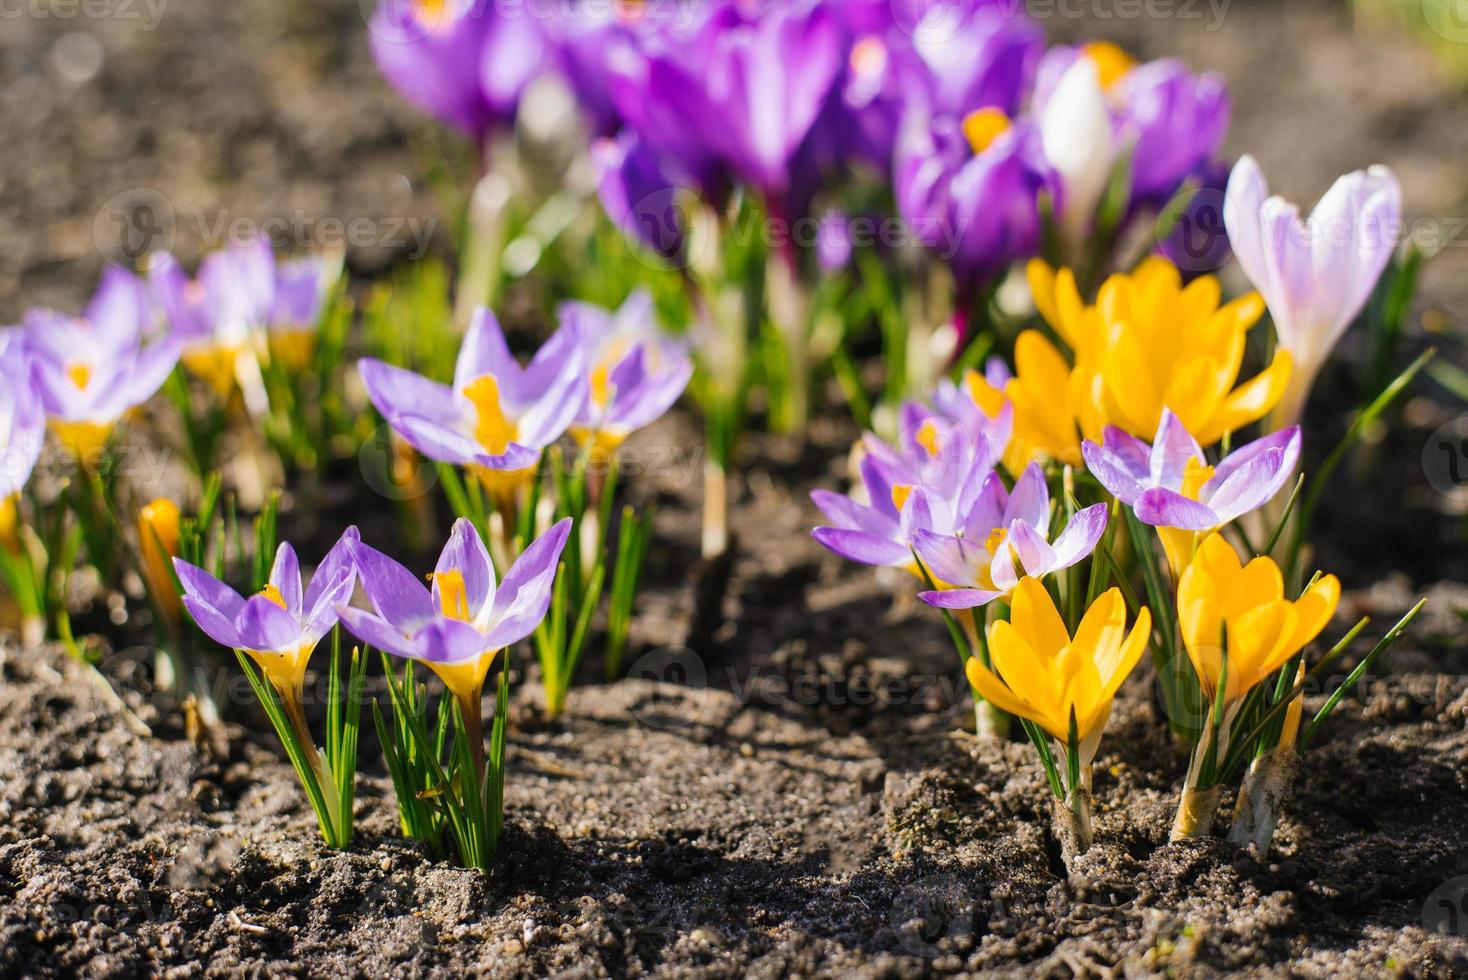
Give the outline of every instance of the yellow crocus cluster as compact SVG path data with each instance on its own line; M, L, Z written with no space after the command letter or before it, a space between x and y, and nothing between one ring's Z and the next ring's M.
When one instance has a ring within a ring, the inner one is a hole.
M1231 545L1217 532L1205 538L1178 582L1177 609L1184 643L1207 699L1211 702L1218 692L1221 676L1226 675L1223 702L1232 704L1274 673L1320 634L1333 616L1340 599L1340 583L1334 575L1322 575L1294 602L1285 599L1283 576L1275 561L1263 555L1243 564Z
M1264 372L1239 385L1248 332L1264 313L1264 301L1255 292L1223 305L1218 278L1205 275L1184 286L1179 269L1162 257L1151 257L1130 273L1113 274L1101 287L1095 305L1085 304L1071 269L1055 269L1039 259L1030 262L1026 271L1037 310L1070 352L1069 358L1040 330L1024 330L1016 340L1014 376L1000 392L975 373L967 378L969 396L982 408L992 413L1006 398L1014 407L1014 439L1004 463L1013 473L1036 457L1077 464L1081 439L1099 440L1109 424L1149 440L1157 430L1164 408L1169 408L1205 447L1262 418L1283 396L1291 371L1290 354L1280 349Z

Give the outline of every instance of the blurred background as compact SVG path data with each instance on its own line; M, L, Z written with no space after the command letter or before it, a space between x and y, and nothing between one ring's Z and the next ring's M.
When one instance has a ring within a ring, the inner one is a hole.
M79 310L105 260L124 241L138 254L169 247L188 264L241 229L266 228L278 246L301 251L344 244L353 275L372 278L424 250L451 259L455 235L443 196L432 191L435 170L455 152L453 137L394 93L375 68L367 42L372 0L252 0L205 4L168 0L0 0L0 323L14 322L32 305ZM1278 194L1313 203L1337 175L1375 163L1392 166L1403 184L1412 234L1442 253L1427 266L1421 296L1426 327L1441 330L1462 322L1468 303L1468 148L1463 82L1468 76L1468 3L1457 0L1121 0L1028 0L1026 6L1052 40L1113 39L1142 59L1175 54L1196 70L1217 70L1226 77L1235 107L1224 154L1257 156Z

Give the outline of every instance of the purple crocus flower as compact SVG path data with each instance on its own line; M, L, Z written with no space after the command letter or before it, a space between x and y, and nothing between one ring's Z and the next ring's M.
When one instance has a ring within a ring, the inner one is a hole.
M415 373L369 358L358 363L370 400L390 426L415 449L431 459L471 468L502 509L512 510L520 489L532 479L541 451L561 436L578 414L586 397L582 357L575 328L561 328L523 368L510 352L499 323L491 311L483 308L476 311L459 353L452 387L443 385Z
M14 498L24 487L38 461L45 437L45 415L33 383L30 355L26 349L22 332L14 329L0 330L0 544L14 527Z
M991 107L1014 116L1031 89L1044 47L1044 31L1020 9L1005 9L1003 4L969 2L929 4L922 17L909 29L911 48L923 73L910 81L924 90L935 112L959 117L978 109Z
M864 502L819 488L811 493L812 500L832 524L814 529L814 538L837 555L862 564L907 568L917 574L911 555L913 532L919 528L954 534L999 458L1008 437L1008 418L984 419L983 427L974 427L969 419L940 416L915 403L904 408L904 434L894 446L869 433L864 438L859 472ZM919 510L914 508L913 499L920 488L932 498Z
M33 311L25 317L25 345L31 355L33 381L42 406L58 439L81 461L91 464L125 413L152 397L178 363L182 340L172 335L145 344L152 319L146 288L136 276L114 268L106 274L83 319L75 319L49 311Z
M185 368L208 384L220 399L229 398L242 376L242 359L253 356L252 339L267 322L275 300L276 284L275 260L270 245L261 239L213 252L202 261L196 278L192 282L174 257L166 253L151 257L148 283L154 299L167 317L172 333L183 342L181 360Z
M816 245L816 255L819 266L825 273L834 273L842 270L850 263L854 249L851 218L843 212L833 209L821 218L817 228Z
M1289 385L1274 417L1289 424L1298 421L1314 381L1339 339L1366 304L1395 250L1402 223L1401 187L1389 169L1379 166L1340 177L1305 220L1296 206L1271 193L1256 160L1247 155L1239 160L1229 182L1223 212L1230 240L1244 273L1265 298L1277 331L1279 343L1294 359Z
M354 550L362 587L374 610L370 612L342 605L339 610L343 622L358 638L396 656L420 662L435 671L455 698L471 735L471 749L482 755L482 688L489 669L499 652L533 633L547 614L558 563L573 522L568 518L557 523L522 553L497 586L491 558L471 521L458 519L430 577L431 588L425 588L418 576L381 552L359 543Z
M299 711L307 662L319 642L338 622L337 607L350 600L356 581L355 550L360 538L355 527L348 529L326 555L304 589L298 557L289 542L279 545L266 587L248 600L207 572L178 558L173 563L184 591L183 603L200 628L218 644L249 654L282 698L289 712Z
M1264 505L1277 494L1294 472L1302 448L1300 427L1292 426L1239 447L1215 466L1210 466L1200 446L1171 411L1164 409L1155 440L1151 446L1113 426L1104 429L1102 445L1086 440L1081 448L1087 467L1102 485L1146 524L1195 532L1213 531Z
M982 606L1013 591L1023 577L1039 578L1074 565L1092 553L1107 524L1107 505L1099 504L1077 511L1052 545L1049 541L1050 499L1042 467L1032 462L1016 481L1012 491L1006 489L997 471L986 477L974 503L962 513L955 534L921 528L913 532L913 546L931 575L944 588L920 593L921 600L939 608L962 609ZM922 520L922 510L936 505L927 491L915 495L915 523Z
M369 25L372 52L382 74L412 104L481 143L492 128L512 122L524 89L550 65L551 53L537 19L525 10L514 16L502 16L494 0L383 0Z
M693 364L684 345L660 331L650 294L637 291L615 312L582 303L567 303L561 307L561 322L581 342L582 363L586 365L587 390L581 409L571 427L572 435L582 443L589 441L603 454L614 452L631 433L652 423L668 411L686 388L693 374Z
M1215 73L1192 74L1180 60L1169 58L1142 64L1125 75L1117 85L1122 144L1132 143L1130 175L1132 199L1155 204L1168 200L1188 178L1200 174L1220 150L1230 122L1231 106L1223 78Z
M960 308L994 275L1018 259L1037 254L1044 229L1039 205L1042 191L1059 192L1053 174L1045 160L1038 132L1031 120L1012 122L997 109L982 109L971 115L965 124L951 117L909 117L898 145L895 181L898 209L919 240L933 248L952 265L961 291Z
M315 351L317 331L333 286L340 275L340 258L315 256L282 262L276 266L273 301L268 315L266 335L268 351L272 359L280 360L291 370L300 371L308 366Z
M663 163L635 131L627 130L615 139L601 139L592 148L592 158L598 174L598 196L609 218L630 240L639 241L665 260L676 265L686 265L687 225L679 197L685 190L666 170Z

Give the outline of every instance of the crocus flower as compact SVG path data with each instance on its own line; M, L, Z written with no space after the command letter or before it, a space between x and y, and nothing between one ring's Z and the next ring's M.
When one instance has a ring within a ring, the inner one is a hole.
M317 332L332 287L340 273L340 261L321 257L307 257L279 263L275 269L274 295L267 319L266 341L269 355L293 371L303 371L310 363L315 351Z
M181 361L186 369L207 383L221 400L228 398L242 378L251 379L256 331L265 326L275 301L276 283L275 261L270 245L262 240L236 244L204 257L195 280L190 280L175 258L165 253L151 257L148 282L154 298L166 314L172 333L183 341Z
M1040 136L1031 121L1012 122L999 108L976 109L960 121L944 116L925 121L918 115L909 119L898 145L895 180L898 208L919 241L939 251L952 265L961 291L959 306L1013 261L1037 253L1044 229L1040 209L1041 191L1055 191L1055 178L1042 153Z
M1263 301L1254 293L1220 306L1221 288L1215 276L1203 276L1184 287L1179 270L1164 258L1153 255L1129 274L1115 274L1102 285L1095 307L1085 306L1067 269L1058 274L1039 259L1029 263L1029 280L1039 311L1074 352L1077 376L1070 391L1082 399L1076 415L1086 438L1100 438L1100 423L1108 422L1140 438L1152 435L1159 427L1164 409L1170 409L1204 447L1260 419L1278 402L1289 379L1292 361L1288 351L1278 351L1268 368L1244 384L1234 387L1243 363L1247 332L1263 313Z
M407 101L481 143L492 128L512 122L524 89L550 66L551 53L538 20L526 11L506 17L492 0L383 0L369 25L371 48L380 72Z
M1034 724L1058 743L1054 817L1066 862L1087 850L1092 842L1090 768L1111 713L1115 695L1146 649L1152 628L1149 609L1142 607L1130 632L1126 628L1126 603L1116 587L1100 595L1083 616L1073 638L1045 588L1035 579L1026 577L1019 582L1013 594L1010 619L990 625L988 649L992 670L976 656L966 660L965 671L974 691L997 707ZM1071 770L1079 771L1079 780L1071 781Z
M19 544L16 535L18 520L17 501L39 458L45 436L45 416L31 380L30 358L23 346L23 336L16 330L0 330L0 543L14 551Z
M1246 155L1237 162L1229 182L1223 211L1229 238L1243 271L1264 297L1274 321L1280 347L1293 356L1296 368L1276 414L1281 425L1298 421L1315 378L1343 333L1364 307L1393 254L1401 221L1401 189L1392 172L1381 165L1340 177L1304 221L1296 206L1272 195L1256 160Z
M455 699L469 731L478 769L483 772L481 688L498 653L534 632L548 611L557 565L572 524L569 518L560 521L522 552L498 585L488 551L471 521L461 518L455 523L426 589L417 576L383 553L362 544L355 546L356 561L364 592L374 607L371 612L343 605L339 610L344 623L358 638L393 655L423 663L434 671Z
M1014 372L998 358L991 358L984 372L970 371L964 376L964 390L973 403L986 413L1008 405L1013 417L1013 435L1002 458L1007 471L1016 478L1033 461L1054 460L1070 466L1081 464L1079 431L1088 431L1093 424L1099 427L1086 372L1072 368L1060 351L1038 330L1023 330L1016 339Z
M1284 598L1283 576L1273 559L1260 555L1244 566L1230 544L1218 533L1206 537L1178 581L1177 606L1183 640L1207 701L1212 704L1221 682L1226 685L1223 695L1224 704L1232 704L1270 676L1319 635L1332 618L1340 598L1340 583L1334 575L1322 575L1295 602Z
M1008 433L1004 419L993 419L990 431L978 431L960 420L928 414L915 424L905 424L903 436L896 445L888 445L869 433L862 443L865 451L859 465L863 502L819 488L811 493L812 500L832 524L814 529L813 537L832 552L861 564L904 568L921 575L912 558L913 531L919 527L941 533L956 533L958 516L968 513L999 456Z
M592 159L598 174L598 196L608 216L629 240L641 243L668 262L678 265L685 264L688 230L680 196L685 191L667 171L662 161L634 131L627 130L615 139L608 138L597 141L592 150Z
M1297 425L1254 441L1230 453L1215 466L1209 465L1201 448L1171 410L1166 410L1152 446L1111 425L1105 429L1102 445L1087 441L1082 448L1087 467L1110 493L1133 510L1140 521L1158 527L1174 570L1186 566L1194 535L1219 529L1270 501L1292 475L1299 458L1302 438Z
M132 409L154 395L177 363L182 341L173 335L145 344L145 335L152 323L146 290L140 280L123 270L109 269L82 320L47 311L31 311L25 321L25 344L32 356L32 375L40 403L57 438L78 460L91 465L118 423Z
M1059 177L1062 188L1058 208L1059 230L1068 249L1073 252L1078 249L1090 226L1111 176L1119 151L1113 125L1102 90L1102 79L1096 62L1088 58L1079 58L1067 68L1039 112L1039 132L1045 157Z
M582 444L591 442L599 453L612 454L631 433L648 425L666 413L688 385L694 366L683 345L660 331L650 294L641 291L630 296L615 313L584 303L567 303L561 309L562 324L572 330L582 346L582 360L586 367L587 388L582 407L569 431Z
M996 621L989 626L989 649L993 670L971 657L965 669L973 688L1005 711L1032 721L1063 745L1068 742L1073 717L1085 765L1090 762L1110 714L1114 696L1147 647L1151 629L1150 611L1142 607L1129 633L1126 629L1126 603L1115 587L1100 595L1086 612L1072 638L1043 584L1028 576L1015 585L1009 621Z
M176 504L168 498L158 498L141 508L136 518L142 574L148 590L161 614L172 627L176 627L181 620L183 606L176 587L170 563L179 552L180 532L180 512Z
M1009 491L997 473L988 473L973 504L962 509L956 519L956 533L936 533L926 528L923 511L932 505L929 493L915 494L912 538L914 547L935 581L944 587L920 593L921 600L938 608L963 609L978 607L1013 592L1022 578L1039 578L1074 565L1092 553L1107 523L1106 504L1097 504L1077 511L1052 545L1049 541L1050 500L1043 469L1031 463Z
M474 316L458 356L453 385L448 387L409 371L369 358L358 363L370 400L390 426L415 449L432 459L467 467L480 479L502 510L512 510L519 492L532 479L541 451L563 435L585 401L583 363L574 329L560 329L537 353L528 366L522 367L512 356L494 313L481 308Z
M1203 172L1220 150L1230 119L1230 104L1223 79L1215 73L1194 74L1178 59L1166 58L1140 65L1120 47L1110 42L1094 42L1076 47L1057 45L1046 52L1038 71L1035 100L1040 116L1050 116L1052 100L1063 92L1062 83L1073 83L1072 68L1088 62L1094 67L1097 89L1085 88L1086 119L1097 122L1094 99L1097 93L1109 119L1112 135L1113 162L1124 154L1128 160L1129 214L1140 205L1159 205L1175 194L1186 180ZM1090 203L1087 217L1093 214L1099 195ZM1052 111L1058 123L1064 117L1058 107ZM1078 101L1072 103L1072 114L1082 106ZM1067 93L1074 100L1080 89Z
M278 547L268 582L261 592L246 599L204 570L175 557L173 564L184 591L183 604L200 628L217 643L247 653L276 690L307 746L313 744L306 728L301 701L307 664L318 643L338 622L337 607L350 600L356 581L354 550L359 538L356 528L349 528L322 560L305 589L296 552L288 542Z

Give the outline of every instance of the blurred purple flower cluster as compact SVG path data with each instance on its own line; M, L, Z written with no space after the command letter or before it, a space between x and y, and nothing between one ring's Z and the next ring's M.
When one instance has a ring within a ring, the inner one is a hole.
M1221 78L1194 74L1173 58L1138 65L1111 43L1046 49L1044 34L1019 6L991 0L735 0L611 2L592 0L385 0L373 22L373 48L384 75L413 103L479 141L514 121L521 93L539 76L556 72L574 93L593 139L600 194L609 215L627 235L672 262L686 260L686 194L717 209L740 187L759 195L771 220L792 224L811 216L818 190L841 189L860 172L888 190L909 239L932 248L953 267L961 293L971 293L1013 262L1039 253L1049 213L1064 244L1084 240L1119 169L1128 176L1122 217L1162 208L1185 187L1212 174L1229 119L1229 102Z

